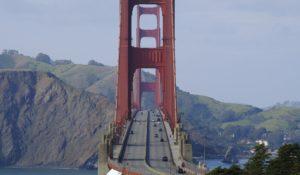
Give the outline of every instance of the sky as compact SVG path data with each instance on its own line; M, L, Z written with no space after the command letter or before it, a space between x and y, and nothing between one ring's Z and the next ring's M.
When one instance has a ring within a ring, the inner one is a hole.
M294 0L180 0L176 0L176 67L177 85L182 89L191 93L208 96L224 102L241 103L261 107L265 107L288 100L300 101L300 57L300 0ZM15 49L26 55L35 56L41 52L48 54L53 60L60 59L70 59L76 63L85 64L92 59L105 64L113 66L117 65L118 55L119 20L119 0L114 0L0 0L0 51L4 49Z

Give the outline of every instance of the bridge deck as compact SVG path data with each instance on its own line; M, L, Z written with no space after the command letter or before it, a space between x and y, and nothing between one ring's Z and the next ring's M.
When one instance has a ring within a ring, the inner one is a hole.
M125 168L130 169L137 170L142 173L145 174L151 174L151 172L146 170L148 169L147 168L145 164L146 151L146 147L147 129L146 131L147 125L148 113L143 111L139 112L138 111L134 119L135 121L132 125L131 131L129 131L129 136L127 144L125 150L124 157L122 161L122 165L123 164Z
M179 146L174 144L174 139L169 125L165 120L164 122L160 110L146 110L137 112L132 122L131 128L128 132L128 138L127 145L123 145L124 147L124 155L120 165L122 169L126 169L130 171L138 172L145 175L150 175L157 174L161 175L172 174L178 174L176 166L180 166L183 160L180 159ZM195 166L185 161L186 166L185 171L186 169L187 174L205 174L200 172ZM168 160L162 160L165 155Z
M176 168L173 164L173 160L171 154L170 148L168 143L167 132L166 133L165 128L163 125L163 121L162 116L161 116L159 111L155 110L156 111L150 111L149 114L149 120L150 118L149 127L149 133L148 137L149 143L148 142L149 151L149 155L148 160L147 160L150 166L157 170L166 174L177 174L176 169ZM168 161L162 161L162 156L166 156L168 159Z

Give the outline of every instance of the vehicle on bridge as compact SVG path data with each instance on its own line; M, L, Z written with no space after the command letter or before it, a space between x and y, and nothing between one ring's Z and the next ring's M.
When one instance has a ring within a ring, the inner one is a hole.
M177 170L178 173L181 174L185 174L186 172L182 169L184 168L178 167Z
M168 161L168 157L167 156L163 156L162 159L162 161Z

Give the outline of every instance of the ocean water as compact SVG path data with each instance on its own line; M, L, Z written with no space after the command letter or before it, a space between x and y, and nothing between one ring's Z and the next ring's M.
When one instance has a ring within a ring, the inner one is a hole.
M223 163L221 159L208 159L207 161L206 159L207 168L208 166L209 170L211 170L220 166L220 167L227 168L228 168L233 164ZM248 160L249 159L240 159L238 164L240 167L244 167L244 166Z
M0 175L97 175L97 170L87 170L69 169L52 169L34 168L0 168Z
M0 168L0 175L97 175L97 170L91 170L73 169L54 169L34 168ZM211 170L219 166L227 168L231 166L231 164L227 164L222 162L221 159L210 159L205 161L209 169L210 170ZM240 159L239 164L242 168L247 161L247 159Z

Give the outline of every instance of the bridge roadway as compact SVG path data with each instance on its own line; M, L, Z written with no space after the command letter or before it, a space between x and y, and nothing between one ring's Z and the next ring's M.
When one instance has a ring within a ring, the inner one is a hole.
M149 111L149 124L148 145L149 157L148 155L147 161L151 167L152 167L157 170L166 174L176 174L176 168L173 164L172 159L170 148L168 142L167 134L163 125L163 120L161 114L158 110L153 110ZM162 156L166 156L168 159L168 161L162 161Z
M146 151L146 147L147 129L146 131L147 126L148 114L146 111L138 111L134 119L135 122L133 122L130 133L129 135L127 144L125 149L124 156L122 162L125 168L134 170L138 170L140 172L144 174L151 174L151 172L147 170L146 164L145 163Z
M160 113L158 110L147 110L137 112L132 125L127 144L125 148L124 156L122 162L123 167L129 169L133 170L137 170L143 174L147 175L154 174L161 174L159 175L168 174L177 174L176 168L173 164L169 145L167 140L167 136ZM167 161L163 161L161 157L165 156L169 159Z

